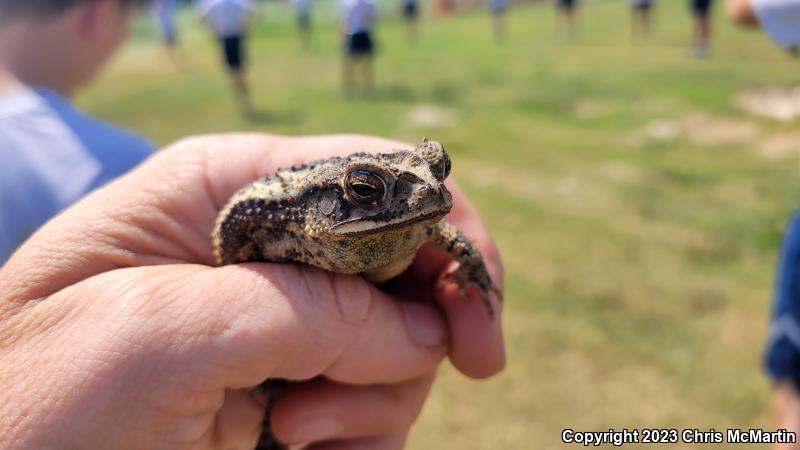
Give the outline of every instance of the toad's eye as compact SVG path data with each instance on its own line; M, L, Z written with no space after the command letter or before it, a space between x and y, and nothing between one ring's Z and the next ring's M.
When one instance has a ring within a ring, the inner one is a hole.
M450 173L451 169L451 161L448 155L445 152L444 156L443 167L443 174L442 181L448 177Z
M364 206L369 206L374 205L382 201L386 190L385 183L382 178L373 173L366 170L354 170L347 175L345 179L345 188L349 197L358 204Z

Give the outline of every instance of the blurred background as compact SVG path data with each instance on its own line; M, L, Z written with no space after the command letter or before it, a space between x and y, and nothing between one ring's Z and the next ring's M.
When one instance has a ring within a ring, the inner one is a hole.
M312 42L307 51L300 42L292 3L261 2L258 21L250 36L249 77L259 117L247 119L237 113L215 43L188 7L178 13L181 61L175 65L161 42L155 17L148 15L137 20L133 38L97 83L78 97L78 104L89 113L136 130L163 146L188 134L246 130L290 134L355 132L385 136L413 143L425 136L444 142L453 160L453 175L481 210L505 257L507 277L505 320L509 362L504 374L484 382L471 381L446 367L409 442L410 449L562 449L561 430L567 427L582 431L639 427L724 428L772 427L770 386L762 371L762 351L766 337L773 279L783 227L798 202L800 87L798 63L779 51L763 34L734 28L724 16L721 2L713 7L710 57L696 60L690 53L692 19L685 1L662 0L655 6L652 31L646 38L632 33L629 0L583 0L574 36L566 39L557 32L554 5L540 2L512 3L507 13L507 39L498 43L493 38L490 12L482 5L445 16L434 14L435 4L423 2L418 42L409 45L398 1L380 1L373 95L344 100L339 86L341 47L337 1L315 0Z

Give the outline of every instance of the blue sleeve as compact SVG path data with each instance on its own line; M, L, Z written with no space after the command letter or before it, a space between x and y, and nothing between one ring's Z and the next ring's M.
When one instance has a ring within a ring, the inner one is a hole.
M800 389L800 213L795 213L788 226L783 241L775 288L773 311L770 333L765 353L765 363L768 374L774 381L791 379Z
M94 118L78 110L56 94L45 90L40 89L36 92L49 104L52 109L73 132L83 145L102 165L102 170L89 189L94 189L129 171L154 153L155 148L149 141L130 131L116 127Z

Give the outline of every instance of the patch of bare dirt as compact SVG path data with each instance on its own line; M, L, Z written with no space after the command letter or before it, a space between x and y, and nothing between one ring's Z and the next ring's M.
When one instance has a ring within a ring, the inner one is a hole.
M609 103L601 100L589 99L583 99L575 104L574 111L575 115L579 118L586 119L598 118L607 116L612 113L613 108Z
M778 159L792 156L800 154L800 132L786 132L774 134L763 139L758 148L760 154L764 157Z
M759 116L766 117L785 122L789 122L800 116L800 86L792 88L772 87L744 92L737 95L734 100L734 104L739 108L751 114Z
M608 181L619 184L626 184L641 183L645 178L647 174L644 168L627 162L619 161L611 161L600 166L597 172L601 175Z
M634 141L639 142L643 140L648 140L662 142L669 142L674 141L682 137L682 132L679 123L673 120L659 119L647 123L642 129L637 131L634 136Z
M678 120L671 120L663 119L655 120L647 124L641 129L636 131L633 136L634 144L646 140L664 142L669 142L681 139L686 139L697 144L707 146L715 146L727 144L738 144L751 142L758 138L760 133L759 127L750 121L727 118L698 113L694 113Z
M749 142L758 137L759 131L758 126L749 121L718 117L702 114L692 114L681 120L681 126L684 133L688 139L699 144L713 146L713 145L743 143Z
M407 121L412 125L425 128L453 127L457 125L460 119L459 115L455 109L442 107L430 104L421 104L413 107L406 114Z

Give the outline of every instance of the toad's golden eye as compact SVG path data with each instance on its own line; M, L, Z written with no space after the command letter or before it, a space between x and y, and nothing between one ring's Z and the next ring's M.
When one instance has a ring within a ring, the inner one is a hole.
M345 188L349 197L356 203L363 206L369 206L376 205L381 202L384 196L386 189L385 183L381 177L367 170L360 169L351 171L345 178Z

